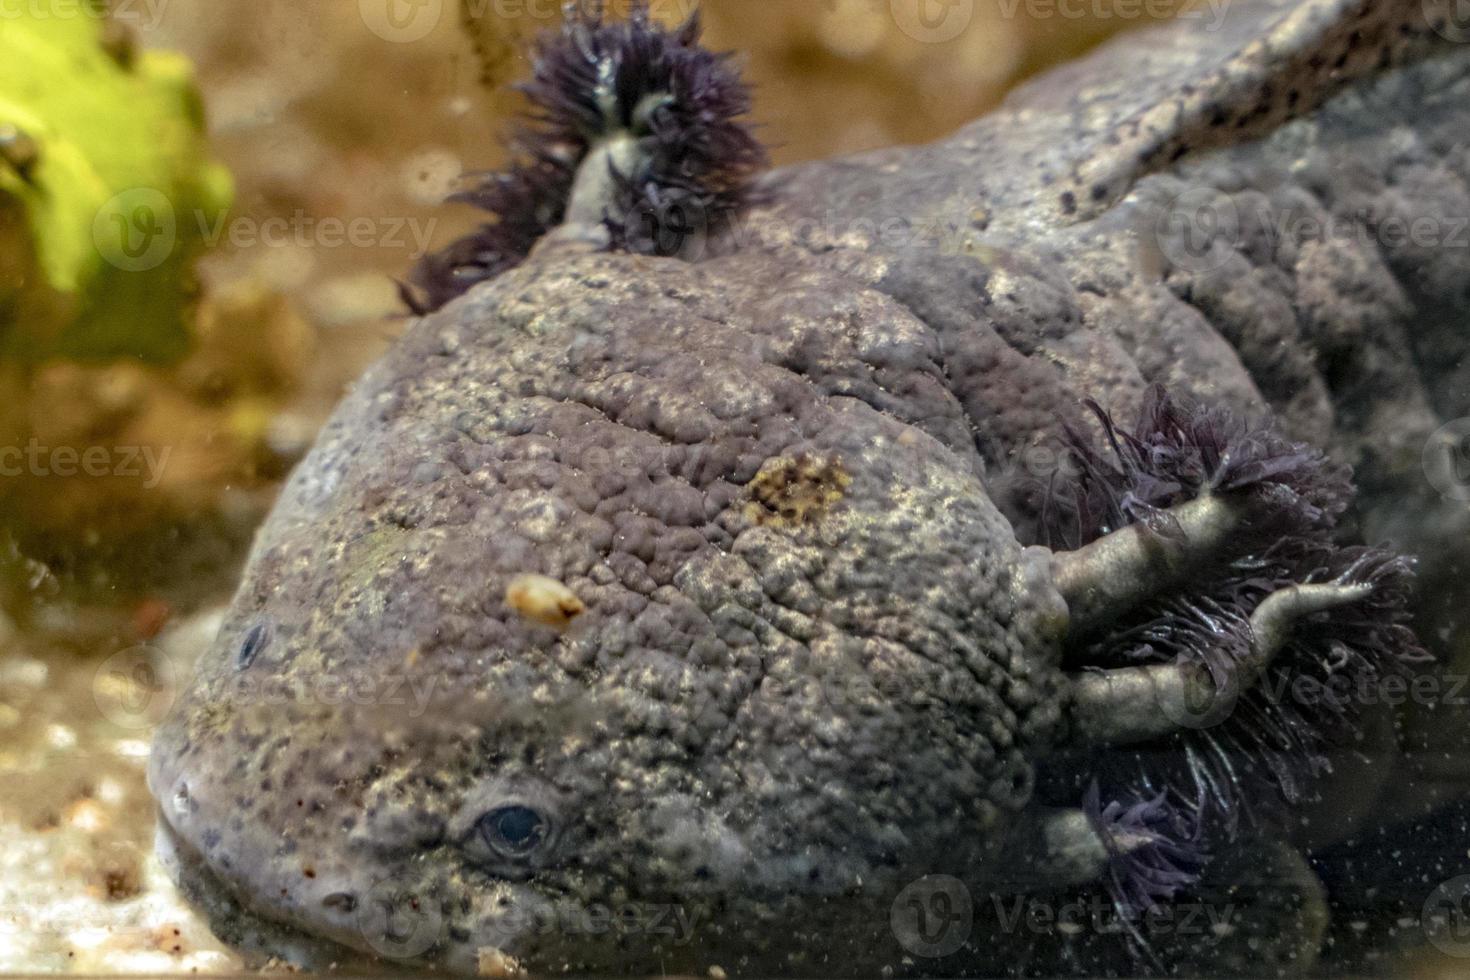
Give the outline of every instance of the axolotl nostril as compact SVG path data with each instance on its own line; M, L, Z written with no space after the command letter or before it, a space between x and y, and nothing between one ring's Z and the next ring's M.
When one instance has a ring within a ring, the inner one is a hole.
M1217 330L1193 305L1209 270L1138 242L1162 182L1229 158L1235 194L1267 171L1276 128L1316 126L1302 161L1376 132L1362 120L1368 91L1393 98L1450 64L1414 8L1316 2L1241 4L1210 37L1161 27L1131 86L1112 69L1143 41L1121 42L1063 78L1093 102L1062 104L1043 86L1010 106L1016 147L1057 137L1033 174L966 132L947 144L751 177L760 153L735 121L746 105L729 64L697 47L698 29L576 15L541 47L533 95L550 136L476 195L502 218L423 265L407 295L422 315L340 406L262 530L220 636L157 736L148 776L178 880L231 942L310 964L360 954L463 971L780 973L996 972L1006 945L979 923L950 946L912 929L904 899L918 882L978 895L1098 893L1118 917L1117 960L1061 958L1082 972L1157 966L1142 917L1207 887L1224 857L1297 811L1336 745L1362 727L1352 704L1293 705L1267 693L1294 679L1364 678L1412 668L1420 649L1406 625L1409 561L1348 540L1349 474L1301 435L1349 446L1307 398L1270 420L1275 388L1252 372L1244 327ZM900 206L873 187L900 187L912 221L953 216L960 163L990 152L1000 168L964 207L958 251L911 237L895 244L849 223ZM1066 462L1040 474L1018 463L1044 434ZM661 235L672 212L701 215L698 238ZM1155 111L1186 78L1185 110ZM1297 74L1295 98L1275 95L1283 71ZM1137 327L1120 316L1130 308L1160 319ZM1213 111L1246 120L1216 134ZM1426 128L1453 110L1426 102ZM792 220L824 211L838 228Z

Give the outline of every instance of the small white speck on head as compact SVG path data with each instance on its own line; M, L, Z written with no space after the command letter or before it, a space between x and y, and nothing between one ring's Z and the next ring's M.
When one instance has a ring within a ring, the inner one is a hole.
M561 582L543 575L523 574L514 578L507 587L505 597L506 605L521 616L534 622L557 629L566 629L575 618L584 612L586 607L573 591Z

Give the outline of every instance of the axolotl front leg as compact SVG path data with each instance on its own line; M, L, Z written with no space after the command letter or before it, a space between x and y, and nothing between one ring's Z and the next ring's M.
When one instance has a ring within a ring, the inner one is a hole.
M1248 620L1249 649L1229 674L1216 677L1198 663L1169 663L1082 672L1073 677L1073 740L1089 744L1128 744L1167 736L1181 729L1177 719L1197 716L1200 706L1224 703L1258 680L1303 618L1366 598L1373 587L1343 579L1332 583L1292 585L1269 594L1254 610ZM1122 617L1147 598L1177 589L1197 564L1219 559L1249 518L1249 506L1244 501L1211 495L1171 508L1170 516L1178 536L1163 538L1141 524L1130 525L1075 551L1060 553L1053 558L1054 581L1069 606L1071 630L1085 633Z
M1371 583L1356 580L1365 566L1359 562L1330 582L1296 584L1276 589L1257 604L1245 623L1248 647L1227 672L1212 671L1199 661L1184 660L1070 673L1069 742L1082 749L1118 746L1164 738L1186 730L1188 721L1207 717L1201 706L1229 707L1242 691L1257 683L1306 617L1364 600L1374 591ZM1167 509L1150 524L1130 524L1075 550L1054 552L1038 547L1029 549L1032 567L1041 564L1068 609L1064 629L1069 639L1080 640L1129 615L1141 604L1180 589L1198 567L1228 559L1245 526L1260 507L1245 494L1210 494ZM1122 865L1130 876L1144 875L1120 899L1167 897L1194 881L1199 854L1166 819L1169 813L1161 798L1103 805L1095 796L1079 808L1034 808L1026 814L1005 849L1018 863L1007 877L1035 891L1078 886L1102 880ZM1168 526L1168 535L1152 528Z

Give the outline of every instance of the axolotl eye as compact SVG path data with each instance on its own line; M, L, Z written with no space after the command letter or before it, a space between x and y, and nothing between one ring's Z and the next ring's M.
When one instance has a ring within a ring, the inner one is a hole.
M511 804L491 810L478 821L477 828L486 845L498 855L511 860L516 860L530 856L550 840L552 829L550 822L542 813L525 805Z
M466 856L474 863L494 875L514 879L526 878L554 863L559 827L551 807L517 794L508 799L503 796L494 805L468 820L459 837Z
M512 879L524 879L552 866L560 859L567 825L562 819L567 802L560 794L534 777L522 776L507 778L493 776L468 792L448 824L448 833L471 863L495 876Z

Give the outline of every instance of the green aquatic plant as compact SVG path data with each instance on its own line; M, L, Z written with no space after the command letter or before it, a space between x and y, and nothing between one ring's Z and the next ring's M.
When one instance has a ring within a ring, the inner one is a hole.
M177 53L137 50L124 26L109 17L102 3L92 0L61 9L32 5L0 21L0 315L0 359L30 363L57 357L93 361L128 356L163 363L181 356L188 346L187 314L194 291L190 265L202 248L204 228L229 206L233 192L230 174L208 155L202 106L189 61Z

